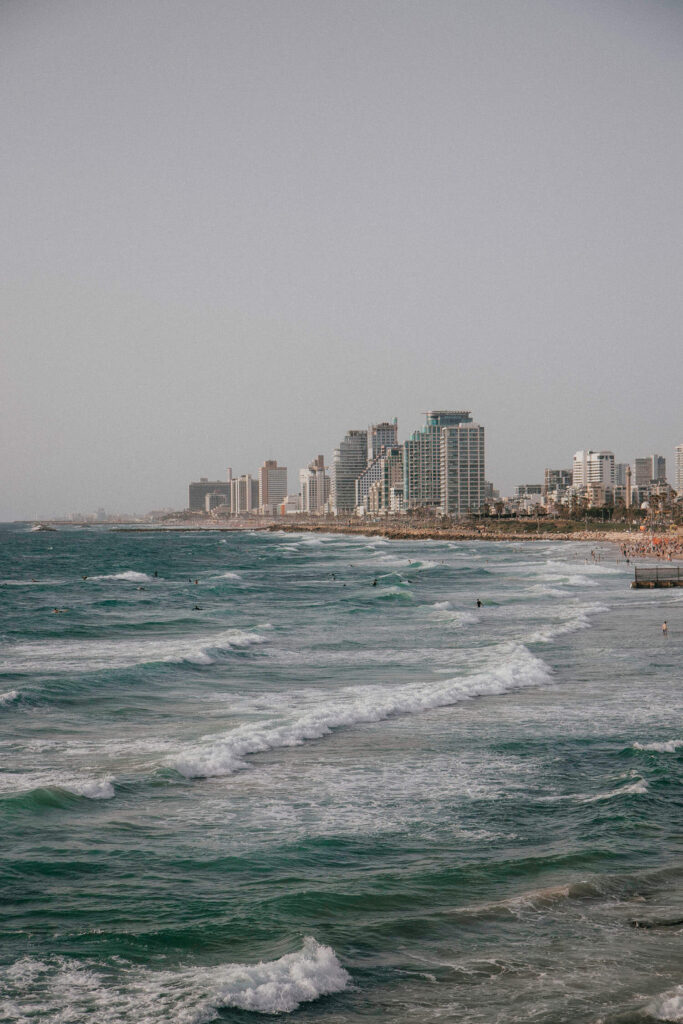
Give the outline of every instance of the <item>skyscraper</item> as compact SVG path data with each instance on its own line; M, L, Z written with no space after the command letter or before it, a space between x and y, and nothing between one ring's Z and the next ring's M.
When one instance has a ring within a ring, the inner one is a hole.
M350 430L334 453L331 480L331 500L332 510L337 514L341 514L353 512L355 505L355 482L367 465L367 454L368 434L366 430Z
M675 447L675 489L679 495L683 494L683 443Z
M259 511L263 514L275 514L275 511L287 496L287 467L279 467L276 460L266 460L258 471L258 501Z
M258 481L249 474L247 474L234 478L230 481L231 491L231 511L233 515L239 515L253 511L257 509L259 496Z
M441 481L441 433L443 428L472 422L470 411L435 410L427 413L425 426L412 434L410 438L404 442L404 500L406 509L422 507L438 508L442 504Z
M666 478L666 459L658 454L653 454L643 458L637 458L635 461L635 483L636 487L647 487L652 483L665 482Z
M326 471L323 454L319 454L305 469L300 470L301 510L311 514L320 514L325 511L330 494L330 478Z
M610 451L579 450L573 455L572 485L576 487L586 487L590 484L601 484L607 487L613 487L615 480L615 461L614 454Z
M395 446L398 444L398 432L397 421L395 418L392 423L387 421L381 423L373 424L368 428L368 439L367 462L368 464L382 453L383 448Z
M461 423L455 426L445 426L441 432L441 506L446 515L461 516L469 512L477 512L482 507L485 497L485 448L484 427L473 423Z

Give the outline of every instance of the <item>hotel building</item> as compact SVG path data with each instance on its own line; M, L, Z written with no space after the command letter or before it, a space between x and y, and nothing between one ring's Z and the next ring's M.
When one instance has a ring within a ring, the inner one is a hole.
M470 421L455 425L442 427L441 434L441 507L444 513L456 517L480 510L485 500L485 433L483 427Z
M437 509L442 506L441 472L441 453L442 431L446 427L456 427L462 424L473 423L469 411L458 411L436 410L427 413L425 426L412 434L410 438L404 442L404 502L407 510L422 507Z
M367 461L368 430L350 430L334 453L331 480L331 488L330 499L332 510L335 514L351 513L355 510L356 481L366 467Z

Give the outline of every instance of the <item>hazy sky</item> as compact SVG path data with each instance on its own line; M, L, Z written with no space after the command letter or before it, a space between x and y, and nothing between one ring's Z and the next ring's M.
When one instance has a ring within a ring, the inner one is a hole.
M541 480L545 465L567 467L577 447L612 448L620 462L682 443L683 3L654 0L383 0L1 0L0 21L2 444L2 519L94 508L132 510L186 505L188 480L256 470L263 458L276 458L290 468L290 491L298 488L298 469L320 451L329 457L346 430L397 415L402 438L420 425L428 408L468 408L487 429L487 477L508 492L515 483Z

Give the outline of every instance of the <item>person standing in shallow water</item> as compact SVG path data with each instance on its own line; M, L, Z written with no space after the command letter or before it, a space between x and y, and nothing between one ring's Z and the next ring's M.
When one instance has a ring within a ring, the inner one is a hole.
M668 628L667 621L665 620L662 625L662 633L664 638L668 637Z

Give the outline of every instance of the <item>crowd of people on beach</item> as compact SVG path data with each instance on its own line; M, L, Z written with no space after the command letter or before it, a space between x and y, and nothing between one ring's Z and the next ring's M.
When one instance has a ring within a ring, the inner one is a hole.
M683 537L680 533L676 535L660 537L651 535L639 537L622 545L621 550L624 557L627 561L637 558L656 558L664 560L683 559Z

